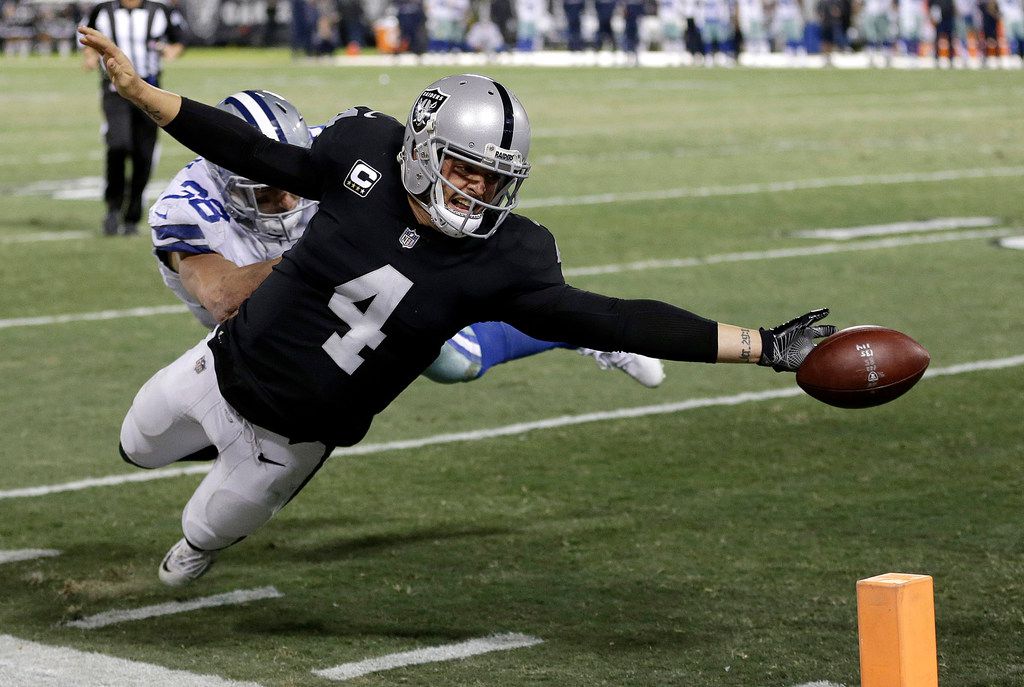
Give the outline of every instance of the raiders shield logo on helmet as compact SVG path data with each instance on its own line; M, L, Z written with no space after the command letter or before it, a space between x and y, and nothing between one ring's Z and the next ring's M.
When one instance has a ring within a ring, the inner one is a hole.
M433 88L422 92L414 107L411 119L411 126L416 133L422 132L425 127L430 116L437 112L450 96Z

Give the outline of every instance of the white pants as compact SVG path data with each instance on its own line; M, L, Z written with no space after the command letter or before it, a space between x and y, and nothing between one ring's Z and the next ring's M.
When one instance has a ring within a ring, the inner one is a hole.
M218 388L212 353L204 340L175 361L155 374L137 394L124 420L120 434L121 449L126 460L142 468L161 467L181 459L207 455L216 457L212 468L191 497L182 514L182 528L187 541L197 549L212 550L227 547L252 533L265 523L297 493L322 465L329 451L324 444L317 442L289 444L289 439L247 422L225 401Z

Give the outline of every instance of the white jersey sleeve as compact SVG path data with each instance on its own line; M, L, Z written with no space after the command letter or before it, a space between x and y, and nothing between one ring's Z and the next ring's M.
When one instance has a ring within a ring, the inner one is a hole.
M214 179L205 160L198 157L179 172L164 191L148 213L153 249L163 281L180 300L185 303L200 322L208 328L214 328L216 321L184 286L178 273L169 268L169 254L177 252L185 255L218 254L240 267L279 257L294 243L261 238L241 225L227 212L219 181ZM315 204L303 214L295 239L301 235L316 210Z

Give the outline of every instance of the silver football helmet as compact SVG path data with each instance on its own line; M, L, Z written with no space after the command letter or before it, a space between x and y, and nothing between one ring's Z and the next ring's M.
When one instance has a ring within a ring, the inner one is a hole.
M399 159L404 187L429 214L435 227L450 237L489 238L518 203L518 193L530 170L527 160L531 138L530 124L525 110L518 98L498 82L483 76L463 74L443 78L428 86L418 97L409 114ZM498 175L494 193L488 198L477 198L459 189L441 173L446 160L462 161L483 169L485 173ZM451 192L450 202L445 201L445 189Z
M302 213L314 203L310 200L294 197L295 207L281 211L279 201L282 192L238 175L224 168L208 162L210 168L223 184L227 211L240 225L260 237L277 241L291 241L298 238ZM295 106L277 94L264 90L247 90L230 95L218 104L217 108L241 118L273 140L307 148L311 146L312 138L304 119ZM272 206L261 210L261 204Z

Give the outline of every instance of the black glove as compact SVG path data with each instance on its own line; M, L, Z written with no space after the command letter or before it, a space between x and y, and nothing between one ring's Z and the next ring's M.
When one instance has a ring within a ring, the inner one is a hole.
M830 311L826 308L821 308L810 312L770 329L759 328L762 342L762 352L758 365L771 367L778 372L790 371L795 372L814 347L813 339L831 336L836 332L836 327L831 325L814 325L814 323L828 316Z

